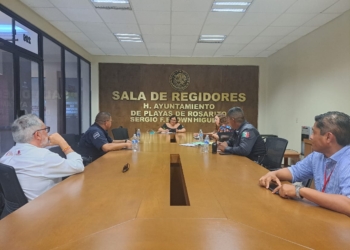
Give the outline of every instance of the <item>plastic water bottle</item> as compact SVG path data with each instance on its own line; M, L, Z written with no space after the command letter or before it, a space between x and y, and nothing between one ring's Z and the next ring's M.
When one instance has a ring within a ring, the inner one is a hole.
M201 129L199 131L199 141L202 142L203 142L203 133Z
M138 142L140 142L141 133L139 128L138 130L137 128L136 136L137 134Z
M132 150L135 152L139 151L138 150L138 140L136 134L134 134L132 138Z
M209 151L209 137L207 134L204 141L203 150L203 152L206 153L210 152Z

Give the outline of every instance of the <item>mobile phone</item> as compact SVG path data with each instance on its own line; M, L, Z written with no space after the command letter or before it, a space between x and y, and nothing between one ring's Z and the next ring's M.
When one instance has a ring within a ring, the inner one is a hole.
M270 183L269 186L268 190L269 189L271 191L273 191L277 186L278 188L278 185L273 183ZM279 191L278 191L276 192L275 193L275 194L279 194Z

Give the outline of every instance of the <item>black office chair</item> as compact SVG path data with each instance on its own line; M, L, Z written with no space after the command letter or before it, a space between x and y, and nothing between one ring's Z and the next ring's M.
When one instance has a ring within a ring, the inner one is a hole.
M61 135L71 147L74 151L76 151L78 147L78 144L80 139L79 135L71 134L63 134Z
M127 128L123 128L121 125L119 128L112 129L112 133L114 138L114 140L123 140L128 139L130 138L128 134L128 130Z
M28 203L28 199L26 198L19 182L15 171L13 167L0 163L0 183L2 195L3 196L4 206L0 216L0 220L1 219L8 215L27 203Z
M282 138L274 137L267 137L265 142L266 148L266 154L260 162L260 164L266 168L271 171L277 170L281 168L281 165L288 142L288 140Z
M303 180L302 185L305 187L311 188L310 187L313 181L313 179L308 179L304 181Z
M61 150L60 146L54 146L48 149L51 150L49 151L56 153L63 158L67 158L66 157L65 153Z
M63 134L60 136L62 136L75 152L79 153L79 147L78 147L80 139L82 135L68 134ZM56 146L49 148L49 150L60 155L62 158L66 158L66 156L64 152L63 152L59 146Z
M265 142L266 140L266 138L271 137L279 137L277 135L269 134L260 134L260 135Z
M233 136L234 132L218 132L217 134L219 137L219 142L223 142L228 140Z

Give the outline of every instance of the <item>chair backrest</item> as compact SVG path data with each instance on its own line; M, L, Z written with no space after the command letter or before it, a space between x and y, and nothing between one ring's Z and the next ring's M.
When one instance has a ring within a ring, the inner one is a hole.
M219 141L221 142L226 141L231 137L233 136L234 132L218 132L217 134L219 137Z
M268 137L267 136L265 146L266 144L266 154L263 159L261 163L264 167L270 170L275 170L281 168L281 165L288 142L288 140L282 138L276 137Z
M78 142L79 144L80 137L79 135L71 134L63 134L61 135L71 147L74 151L76 151L78 147Z
M114 140L123 140L128 139L130 138L128 134L128 130L127 128L123 128L121 125L119 128L112 129L112 133L114 138Z
M61 150L60 146L55 146L48 148L51 152L56 153L63 158L67 158L66 157L65 153Z
M269 134L260 134L260 135L265 142L266 140L266 138L271 137L279 137L277 135Z
M2 212L0 218L1 219L8 215L27 203L29 202L25 195L19 182L14 168L10 166L0 163L0 181L1 189L4 201L4 207Z

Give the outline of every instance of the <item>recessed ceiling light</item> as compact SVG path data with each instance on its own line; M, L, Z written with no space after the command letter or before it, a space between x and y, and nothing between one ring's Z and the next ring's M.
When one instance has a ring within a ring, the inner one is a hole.
M221 43L225 40L226 36L227 35L201 35L198 41L198 43Z
M222 2L216 1L218 2L214 1L212 7L211 11L216 12L245 12L249 6L250 6L251 2L228 2L220 1Z
M114 3L123 4L127 3L128 5L129 1L127 0L92 0L92 2L101 3Z
M128 0L91 0L91 1L95 7L96 8L105 9L109 9L126 10L131 10L131 8L130 4Z
M121 33L117 33L115 34L114 34L117 38L119 42L143 42L142 36L138 34L129 34Z
M213 5L221 5L236 6L248 6L252 3L250 2L214 2Z
M245 9L221 9L213 8L212 11L215 12L244 12L247 10Z

